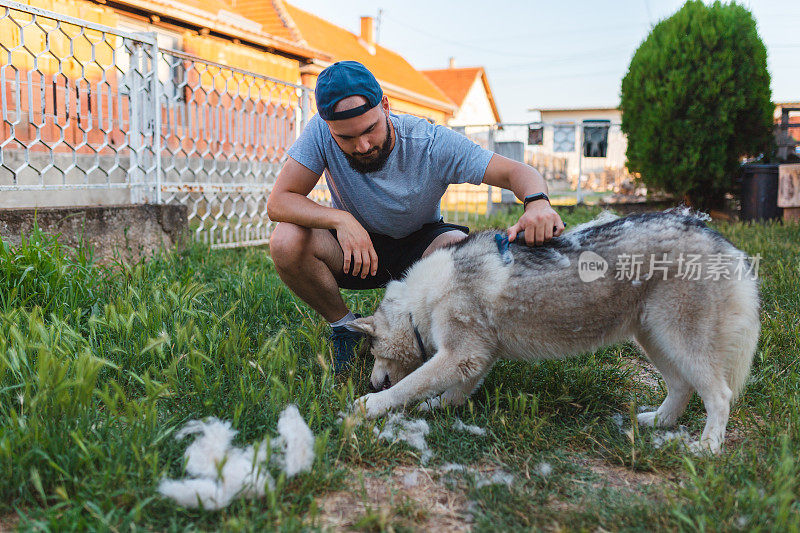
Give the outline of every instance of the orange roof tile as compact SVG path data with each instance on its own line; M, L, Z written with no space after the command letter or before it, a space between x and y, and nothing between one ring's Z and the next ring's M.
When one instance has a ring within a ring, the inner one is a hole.
M262 24L263 30L268 33L301 44L305 44L299 32L288 15L282 2L271 0L231 0L232 7L237 12L255 22Z
M435 70L427 70L421 71L430 79L455 103L460 107L463 103L469 91L482 70L480 67L470 67L468 68L458 68Z
M264 12L264 20L256 20L251 16L246 14L247 6L242 7L241 0L117 0L118 4L132 6L143 11L157 14L164 20L172 20L192 26L206 28L219 33L251 42L303 58L318 57L319 52L309 50L306 44L292 35L292 25L281 22L280 11L271 1L265 0L259 7L259 12Z
M494 115L497 122L500 122L500 118L486 74L482 67L466 67L462 68L453 68L428 70L421 71L432 81L459 107L463 105L466 96L478 77L480 77L487 95Z
M195 10L202 10L214 15L221 10L232 12L233 10L231 5L224 0L181 0L179 5Z
M367 44L356 35L319 17L287 3L283 3L291 19L299 30L300 34L309 47L328 53L335 60L356 60L365 65L376 77L381 82L392 85L430 100L429 106L453 112L453 103L434 83L408 63L402 56L379 45L374 46L374 54L370 53Z

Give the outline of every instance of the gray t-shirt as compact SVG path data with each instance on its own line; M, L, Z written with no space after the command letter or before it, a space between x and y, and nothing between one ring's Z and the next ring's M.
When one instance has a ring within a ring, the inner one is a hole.
M326 170L326 178L334 207L351 213L367 231L402 238L419 229L424 224L440 220L440 200L448 185L458 183L480 184L493 153L482 148L462 135L442 126L432 125L428 121L413 116L389 114L396 133L395 145L384 167L379 171L365 174L353 170L333 138L325 121L317 115L313 116L299 137L288 151L288 155L311 171L320 175Z

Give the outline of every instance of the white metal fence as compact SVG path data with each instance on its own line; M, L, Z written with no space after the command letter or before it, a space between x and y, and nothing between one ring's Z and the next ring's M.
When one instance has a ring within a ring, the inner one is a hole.
M160 190L163 196L158 201L184 203L189 209L189 219L197 236L217 247L263 244L268 242L271 225L266 213L266 200L286 156L286 150L293 143L312 110L308 88L203 60L180 52L161 50L158 57L160 70L167 72L167 81L161 83L160 126L161 135Z
M152 199L153 187L147 177L156 174L158 137L154 135L153 116L142 112L148 105L148 97L156 92L155 64L156 44L152 35L130 33L49 12L25 5L2 1L0 5L0 52L4 56L0 65L0 105L2 109L2 124L0 128L0 190L45 191L75 189L124 188L140 201Z
M266 200L287 150L314 109L309 88L216 63L174 50L160 49L154 34L128 32L6 0L0 0L0 99L3 120L0 131L0 191L26 191L32 194L51 194L55 191L119 190L114 198L133 203L181 203L188 207L190 226L196 238L217 247L250 245L267 243L271 227L266 211Z

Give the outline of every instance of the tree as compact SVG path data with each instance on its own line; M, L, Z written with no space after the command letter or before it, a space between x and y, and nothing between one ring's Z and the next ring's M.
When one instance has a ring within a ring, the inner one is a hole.
M772 143L773 106L771 102L770 79L766 64L766 49L757 31L755 21L748 9L734 3L705 5L700 1L688 1L679 11L656 25L635 52L621 86L622 129L628 138L627 157L629 170L640 173L646 186L681 196L697 207L714 207L720 204L726 192L731 191L741 156L765 153Z

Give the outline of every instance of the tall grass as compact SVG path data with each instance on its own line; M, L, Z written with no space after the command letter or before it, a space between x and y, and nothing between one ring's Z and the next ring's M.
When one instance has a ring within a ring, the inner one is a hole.
M45 315L54 314L61 318L68 314L85 313L97 302L106 271L93 263L91 250L83 245L74 250L60 244L56 236L43 233L35 222L30 235L21 235L21 245L14 247L0 238L0 311L22 308L29 309L39 307Z
M331 490L345 488L348 476L358 470L385 471L400 463L419 464L414 450L402 444L376 440L370 423L356 428L337 423L338 414L365 390L370 361L360 361L345 379L332 377L327 325L281 283L264 249L213 251L197 246L111 271L94 265L88 252L65 250L55 238L36 231L18 246L3 245L0 260L0 515L15 515L21 529L202 529L293 530L321 528L318 503ZM653 530L721 531L739 529L790 530L800 528L799 398L800 322L800 231L797 226L723 224L717 228L750 254L761 253L763 331L751 381L732 414L733 442L722 457L694 457L677 447L653 448L646 428L622 434L610 418L616 412L632 418L638 405L659 403L664 391L645 388L619 365L621 358L638 356L632 344L622 344L566 361L499 363L466 406L427 414L435 466L444 462L501 466L517 474L513 487L480 487L465 480L453 486L475 502L472 512L476 529ZM275 432L278 415L287 403L296 403L318 439L313 473L279 481L277 489L262 501L238 501L218 513L184 509L158 497L155 489L162 476L181 477L184 444L171 437L186 420L210 415L233 421L241 445ZM621 467L630 472L656 472L666 483L643 491L611 487L585 464L592 461ZM348 303L356 312L371 313L383 291L345 292ZM487 437L469 437L450 429L455 416L487 428ZM705 411L695 398L682 422L695 432L701 430ZM564 217L572 226L597 213L578 209ZM498 215L483 225L510 226L514 215ZM547 478L532 473L542 460L554 466ZM378 528L418 526L412 521L398 524L380 522ZM374 516L353 517L353 523L374 524Z

